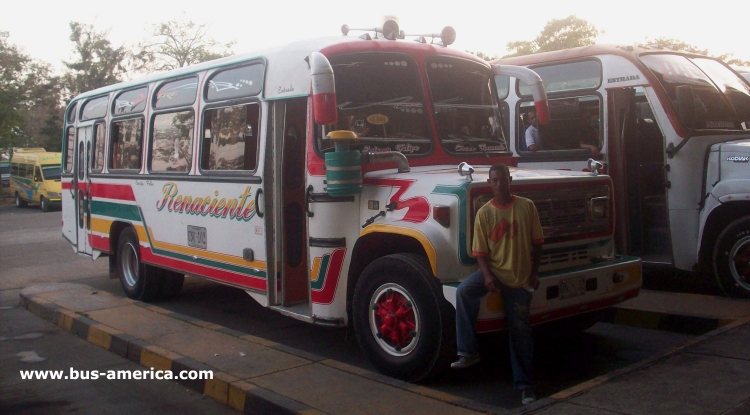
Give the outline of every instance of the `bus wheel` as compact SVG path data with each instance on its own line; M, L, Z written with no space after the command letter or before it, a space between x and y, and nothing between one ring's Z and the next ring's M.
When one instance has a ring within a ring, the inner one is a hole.
M50 201L42 196L40 199L41 209L44 212L49 212L50 208Z
M17 208L23 208L27 206L27 202L21 199L19 194L17 191L15 194L15 204Z
M746 216L736 220L727 226L719 236L714 250L713 261L715 277L725 295L732 297L750 297L750 216Z
M144 264L140 260L140 247L135 230L131 227L124 229L118 240L116 261L118 276L126 296L132 299L142 301L149 301L153 299L157 296L162 279L159 271L157 268Z
M433 375L446 367L455 354L455 316L453 308L443 297L441 286L433 276L428 263L424 257L414 255L396 254L377 259L365 268L355 289L352 315L358 341L367 357L378 370L387 375L408 381L417 381Z
M170 299L176 296L181 291L185 278L184 274L168 270L161 270L161 281L158 292L157 298L164 300Z

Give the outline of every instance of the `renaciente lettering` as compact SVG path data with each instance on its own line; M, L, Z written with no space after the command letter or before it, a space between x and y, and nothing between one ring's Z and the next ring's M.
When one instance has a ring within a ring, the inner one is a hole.
M214 196L204 196L204 197L179 194L178 185L173 182L166 182L162 188L163 198L155 203L158 211L166 210L173 213L179 213L220 218L226 218L235 219L239 221L248 221L254 217L256 213L255 202L249 199L252 194L251 187L247 186L243 193L237 198L219 198L219 190L214 190Z

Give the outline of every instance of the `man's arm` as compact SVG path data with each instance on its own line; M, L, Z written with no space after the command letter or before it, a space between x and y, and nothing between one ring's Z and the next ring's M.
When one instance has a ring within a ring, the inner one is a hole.
M500 282L494 276L490 270L488 261L486 256L477 256L476 258L483 275L486 289L490 292L498 292L500 289Z

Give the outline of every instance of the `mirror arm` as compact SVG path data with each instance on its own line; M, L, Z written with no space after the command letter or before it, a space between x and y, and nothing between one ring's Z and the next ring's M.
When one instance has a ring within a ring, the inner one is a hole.
M689 129L688 131L688 135L676 146L675 147L673 142L670 142L666 149L666 152L669 159L672 159L677 152L686 144L691 137L694 130L693 129Z

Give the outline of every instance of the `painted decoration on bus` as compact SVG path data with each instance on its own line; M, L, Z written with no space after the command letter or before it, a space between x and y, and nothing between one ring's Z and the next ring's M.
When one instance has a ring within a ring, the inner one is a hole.
M332 302L334 297L339 280L346 252L346 249L341 248L335 250L329 254L324 254L323 256L314 258L310 275L311 277L311 298L314 303L323 304L328 304Z
M235 198L220 197L220 190L215 190L213 195L198 195L180 194L177 183L167 181L162 187L163 198L155 203L157 211L165 210L170 213L186 214L224 219L228 218L240 221L250 221L256 214L255 201L249 200L252 195L251 186L247 186L244 192Z

